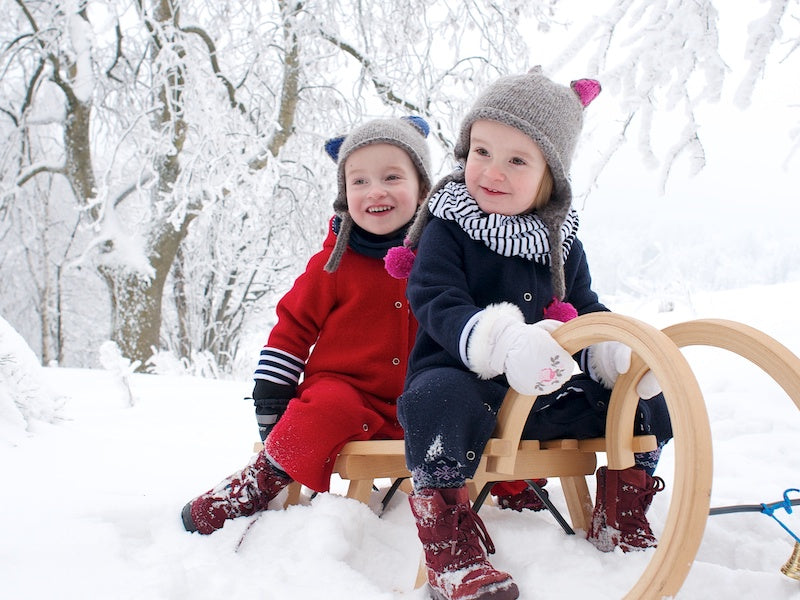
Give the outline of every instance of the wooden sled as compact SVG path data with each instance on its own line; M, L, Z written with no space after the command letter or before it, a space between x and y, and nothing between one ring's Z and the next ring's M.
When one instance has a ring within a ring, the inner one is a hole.
M493 481L559 477L573 528L586 531L593 507L586 480L597 468L597 452L606 452L609 468L623 469L633 465L633 453L654 448L654 436L632 436L637 401L636 384L648 368L654 372L664 392L674 431L675 470L670 507L659 544L644 572L626 595L626 599L653 599L675 596L686 579L702 539L709 508L712 477L711 435L705 405L695 377L679 347L698 345L716 347L736 353L760 367L782 387L800 410L800 359L774 339L749 326L730 321L712 319L691 321L667 327L663 332L633 318L611 313L592 313L567 322L552 335L570 354L598 342L615 340L630 346L633 352L631 369L619 378L611 396L605 438L585 440L556 440L545 442L520 439L522 428L535 398L509 390L498 416L497 426L484 451L477 472L468 483L473 500ZM407 479L403 441L365 441L346 444L333 467L342 479L350 480L347 496L368 503L375 478ZM301 486L295 483L286 503L296 503ZM417 585L425 582L424 563L420 568Z
M633 318L606 312L581 316L559 327L553 335L562 346L573 354L594 343L615 340L629 345L634 354L629 372L619 378L611 396L605 438L586 440L557 440L545 442L520 440L522 429L535 398L510 390L499 413L496 430L485 448L475 476L468 483L473 501L487 484L496 481L560 477L573 528L586 530L593 508L585 476L594 474L597 463L596 452L606 452L609 468L623 469L633 465L633 452L655 448L654 436L632 436L637 399L635 385L648 368L654 372L664 392L673 425L676 464L671 506L659 545L646 570L625 598L658 598L674 595L683 583L699 547L708 513L712 474L710 429L703 399L695 377L679 349L666 334ZM375 478L408 478L402 441L359 441L347 443L334 465L334 472L350 482L347 496L367 503ZM294 483L287 503L297 502L300 486ZM422 567L416 585L424 583L425 572Z

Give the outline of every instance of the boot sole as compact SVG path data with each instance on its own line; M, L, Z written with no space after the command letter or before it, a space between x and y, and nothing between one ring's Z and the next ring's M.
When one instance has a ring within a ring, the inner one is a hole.
M475 595L464 597L458 600L516 600L519 596L519 591L517 585L512 582L509 586L500 589L495 586L487 586L478 590ZM432 600L451 600L436 590L428 584L427 588L429 595Z
M191 501L182 508L181 515L183 525L186 530L191 533L197 532L197 528L192 519L191 514Z

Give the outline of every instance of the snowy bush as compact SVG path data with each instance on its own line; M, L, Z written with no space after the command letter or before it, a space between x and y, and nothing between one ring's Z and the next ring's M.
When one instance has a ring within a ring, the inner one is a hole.
M45 383L41 366L33 352L21 336L6 320L0 317L0 439L11 441L21 433L28 430L34 420L53 422L57 419L62 401Z

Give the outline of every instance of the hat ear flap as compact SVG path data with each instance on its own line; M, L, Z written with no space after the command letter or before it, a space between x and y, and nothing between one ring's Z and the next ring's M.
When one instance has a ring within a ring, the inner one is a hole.
M400 118L409 122L417 128L423 136L427 138L430 132L430 128L427 122L420 116L413 115Z
M597 80L591 79L579 79L581 80L572 81L570 86L579 98L583 107L588 106L599 94L601 90L600 84Z
M340 148L345 139L344 135L338 137L329 139L325 143L324 148L327 154L331 157L334 162L337 162Z

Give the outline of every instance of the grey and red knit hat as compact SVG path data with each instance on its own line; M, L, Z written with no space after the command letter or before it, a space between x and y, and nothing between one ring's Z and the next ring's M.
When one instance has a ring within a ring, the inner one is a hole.
M429 125L423 118L416 116L409 117L374 119L356 128L347 135L328 139L325 144L326 153L337 163L338 193L333 205L334 212L341 220L334 249L325 267L325 271L332 272L337 269L348 243L351 229L354 223L348 210L344 170L346 160L355 151L368 145L383 143L399 147L408 154L420 177L420 193L425 197L431 187L431 162L430 153L426 138L429 132Z
M557 84L542 74L541 67L535 67L525 74L501 77L481 93L462 122L458 140L454 148L454 156L461 166L436 184L431 195L452 181L464 182L464 166L469 151L471 127L477 120L492 120L515 128L532 138L544 155L553 177L553 192L547 204L535 211L547 227L550 240L551 269L555 294L561 299L565 295L560 230L572 203L572 193L569 177L571 162L583 124L583 109L600 93L600 85L596 80L586 79L574 81L568 86ZM429 210L422 209L408 233L406 247L415 248L429 217Z

